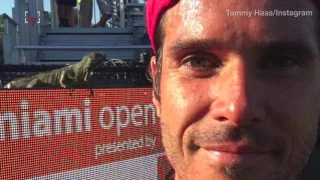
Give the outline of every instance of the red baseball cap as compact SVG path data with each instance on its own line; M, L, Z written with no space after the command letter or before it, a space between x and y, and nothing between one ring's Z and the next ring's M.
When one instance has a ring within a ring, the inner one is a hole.
M152 48L154 53L156 53L155 46L154 38L155 32L156 27L159 22L160 18L165 11L173 6L180 1L178 0L147 0L146 11L146 20L147 28L149 36L151 43ZM313 0L317 5L318 6L320 7L320 0Z

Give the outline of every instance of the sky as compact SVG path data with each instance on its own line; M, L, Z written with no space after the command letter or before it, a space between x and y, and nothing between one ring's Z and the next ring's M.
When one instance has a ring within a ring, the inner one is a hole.
M14 6L14 0L1 0L0 13L1 14L5 13L11 17L12 17L12 9ZM51 12L50 1L51 0L43 0L44 4L44 10L47 11ZM95 4L95 15L96 13L95 20L93 17L92 21L94 22L94 20L98 21L99 19L99 10L96 2L94 1L96 0L93 0Z

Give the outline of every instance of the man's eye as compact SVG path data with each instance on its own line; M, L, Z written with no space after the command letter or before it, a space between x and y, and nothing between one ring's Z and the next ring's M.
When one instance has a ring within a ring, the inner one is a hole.
M198 69L208 69L215 68L219 67L219 65L214 58L205 57L201 56L192 56L184 59L184 63L191 68Z
M265 68L273 70L285 70L289 68L298 64L298 62L295 58L289 57L272 57L274 58L267 59L262 65L263 68Z
M204 59L191 59L193 60L189 60L191 61L189 62L192 67L201 68L209 67L211 63L207 60L206 59L202 60Z

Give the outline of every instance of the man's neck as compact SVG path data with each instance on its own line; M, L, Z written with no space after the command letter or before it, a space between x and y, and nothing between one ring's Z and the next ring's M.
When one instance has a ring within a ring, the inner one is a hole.
M299 179L294 179L294 177L291 179L288 180L311 180L320 179L320 149L316 148L315 148L311 156L308 164L302 172L298 178ZM175 172L175 176L174 180L180 180L176 173Z

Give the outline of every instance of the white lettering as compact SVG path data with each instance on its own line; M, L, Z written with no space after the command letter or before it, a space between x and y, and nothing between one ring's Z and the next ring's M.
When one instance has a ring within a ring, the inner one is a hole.
M59 110L55 111L54 116L55 128L56 134L61 134L62 132L61 122L62 120L60 119L65 119L66 134L67 133L72 133L72 120L74 116L76 120L76 132L82 132L82 126L83 126L82 122L82 118L81 113L79 109L61 109L63 110Z
M100 112L99 115L99 120L100 124L103 129L109 129L113 126L114 122L114 114L111 108L109 107L103 107ZM104 120L104 116L105 112L109 112L109 121L110 121L108 125L105 125Z
M123 151L137 149L147 146L146 144L145 140L148 140L142 136L138 139L130 139L125 141L109 143L110 144L104 144L96 145L95 148L95 156L96 160L100 156L104 154L109 154L118 152ZM155 145L155 141L156 137L152 138L148 137L149 144L148 146L152 146L150 145L153 144L152 147L153 148L154 143ZM152 140L152 143L151 142Z
M150 104L151 105L144 105L144 109L139 105L134 105L131 111L130 110L127 106L124 106L116 107L116 115L114 115L114 113L111 107L103 107L100 112L99 115L99 119L100 125L103 129L107 130L112 128L114 124L115 121L116 123L117 136L121 136L121 129L128 127L131 121L134 126L138 127L142 125L143 125L143 123L136 120L136 118L141 117L143 117L143 112L144 114L144 124L148 126L149 117L153 125L154 124L156 123L156 111L154 105ZM108 112L108 118L105 117L106 112ZM110 120L108 124L105 123L106 120ZM150 114L151 114L151 118L150 118Z
M144 107L145 121L145 125L148 125L149 115L148 117L149 111L150 109L151 111L151 119L153 124L157 123L156 122L156 111L154 105L150 104L149 105L145 105Z
M145 137L146 147L151 147L151 149L153 149L155 145L156 139L156 137L152 138L153 137L149 137L146 135Z
M142 117L143 113L143 108L142 110L141 106L137 105L134 105L132 109L132 113L131 115L132 121L135 126L141 126L142 124L142 122L138 122L137 123L136 118L141 117ZM136 112L137 111L139 112Z
M90 103L90 99L85 99L83 103L85 108L84 113L85 129L87 131L91 131L91 116Z
M80 109L74 108L68 108L55 110L51 112L44 110L29 111L31 110L29 102L24 100L20 102L21 114L18 115L12 112L8 112L0 114L0 142L9 139L13 140L21 138L43 137L47 136L69 134L77 132L90 131L92 130L91 120L93 116L92 112L90 99L84 99L83 104L84 109L82 113ZM155 125L157 120L155 107L151 104L145 105L135 105L131 108L128 108L128 106L104 107L99 111L98 118L100 127L105 130L110 130L115 127L117 136L120 136L123 131L131 125L135 127L146 126L151 123ZM115 145L115 148L122 149L126 149L128 145L125 143ZM129 143L131 148L137 148L139 144L134 141ZM149 144L152 144L151 139Z
M25 138L30 138L31 134L30 129L30 118L29 118L30 116L28 111L27 111L29 107L29 103L26 101L22 101L21 104L21 109L25 111L22 112L22 136Z
M51 121L50 114L46 111L37 111L34 113L34 117L38 120L34 122L33 131L34 131L34 135L38 137L47 136L52 135L51 126Z
M5 121L9 121L10 130L11 134L11 139L14 140L19 139L19 128L16 116L14 113L5 113L1 115L0 116L0 141L4 141L5 139Z
M121 128L124 128L128 126L130 122L130 114L129 109L125 106L120 106L122 107L117 107L116 112L117 110L117 135L120 136L121 132L120 133ZM126 120L123 124L121 121L121 111L123 111L123 109L126 113Z
M252 15L252 11L236 11L226 10L227 12L227 16L242 16L251 17Z

